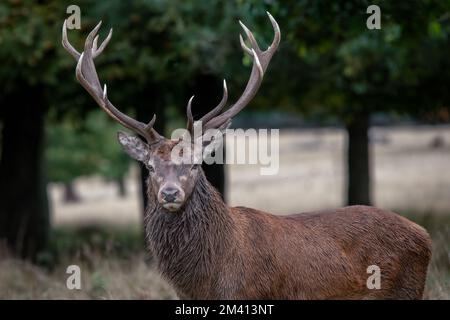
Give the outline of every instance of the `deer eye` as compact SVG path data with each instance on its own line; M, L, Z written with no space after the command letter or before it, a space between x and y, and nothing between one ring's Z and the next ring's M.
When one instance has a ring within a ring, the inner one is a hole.
M146 166L148 170L150 173L154 173L155 171L154 167L150 164L147 164Z

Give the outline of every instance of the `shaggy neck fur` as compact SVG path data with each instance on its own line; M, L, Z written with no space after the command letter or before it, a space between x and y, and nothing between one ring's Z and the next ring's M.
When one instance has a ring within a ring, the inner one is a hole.
M205 296L212 287L220 268L225 251L230 245L230 241L234 227L228 208L223 201L220 195L206 179L203 172L199 172L198 180L190 197L180 211L174 213L168 211L159 205L154 191L148 188L149 204L146 216L146 228L148 244L157 260L160 271L174 286L179 295L193 298Z

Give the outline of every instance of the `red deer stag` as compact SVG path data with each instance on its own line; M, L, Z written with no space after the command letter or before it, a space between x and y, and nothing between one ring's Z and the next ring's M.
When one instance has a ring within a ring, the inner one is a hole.
M139 122L120 112L108 99L106 86L102 89L93 61L105 48L111 37L111 30L105 41L99 46L97 33L101 23L94 28L85 41L84 51L80 53L68 42L65 22L62 32L62 45L77 61L76 78L105 112L111 117L146 140L119 132L118 139L124 150L133 158L144 163L149 170L148 189L149 206L146 210L146 230L149 248L156 258L158 267L163 276L172 284L180 298L191 299L418 299L422 297L431 251L430 237L423 228L394 213L367 206L352 206L338 209L285 216L278 216L245 207L228 207L206 178L199 164L174 163L171 158L171 151L181 141L164 138L153 129L155 117L147 124ZM267 67L280 42L280 29L273 17L268 14L275 33L272 45L265 51L260 49L251 31L241 23L250 45L240 37L242 49L252 58L253 64L248 83L242 95L229 109L221 112L227 101L227 89L225 83L223 97L218 105L198 121L204 130L214 128L223 131L234 117L251 101L260 86ZM371 274L367 272L370 265L378 265L381 277L380 288L369 288L367 281ZM190 101L187 108L188 129L192 130L194 123Z

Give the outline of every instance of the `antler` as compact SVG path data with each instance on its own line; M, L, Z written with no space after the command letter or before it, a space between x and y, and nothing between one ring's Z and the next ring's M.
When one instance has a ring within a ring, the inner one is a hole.
M97 33L102 23L101 20L97 25L88 35L85 42L84 50L81 54L69 43L67 35L66 21L65 19L62 30L62 45L77 62L76 71L76 77L78 81L93 98L102 109L112 118L126 127L134 131L144 137L150 145L163 139L153 128L156 118L155 114L148 124L140 122L120 112L109 100L107 96L107 88L105 83L103 90L102 90L95 66L94 59L99 56L107 45L112 35L112 28L107 37L99 47L97 46L98 42L98 37Z
M221 112L227 101L228 94L225 79L224 82L224 90L223 97L219 105L199 120L202 121L203 130L215 128L220 130L227 127L231 122L232 118L242 110L254 97L260 86L265 72L272 57L279 45L281 36L280 29L276 21L268 11L267 13L274 30L274 38L271 44L265 52L260 49L252 32L240 21L239 22L247 37L251 45L250 49L246 44L240 34L240 44L245 53L251 56L253 60L253 64L251 74L246 87L242 95L229 109L222 113ZM189 101L187 108L188 124L188 130L192 130L194 121L192 116L191 109L192 97Z
M212 110L205 115L200 119L198 120L200 121L204 124L220 113L227 102L228 96L228 92L226 82L226 80L223 80L223 96L219 104ZM188 119L187 128L190 132L192 131L194 122L192 114L192 103L194 96L192 96L189 101L187 107L187 117Z

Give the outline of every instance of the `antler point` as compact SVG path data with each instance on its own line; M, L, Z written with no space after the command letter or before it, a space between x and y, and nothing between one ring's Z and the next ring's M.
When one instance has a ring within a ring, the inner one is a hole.
M249 30L241 20L239 20L239 23L246 33L247 35L249 31Z
M244 41L244 40L241 34L239 34L239 38L241 46L241 47L247 54L251 55L251 51L250 48L248 48Z
M256 64L261 77L262 78L264 74L264 73L263 69L259 60L259 58L254 49L252 49L253 56L255 60L255 62Z

